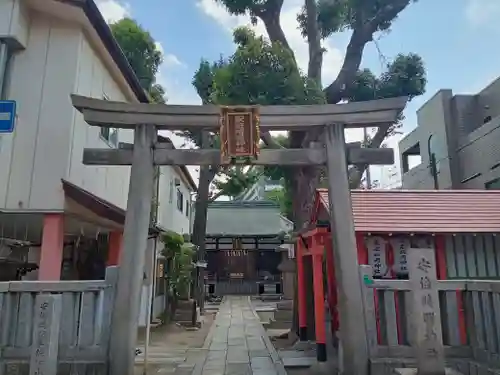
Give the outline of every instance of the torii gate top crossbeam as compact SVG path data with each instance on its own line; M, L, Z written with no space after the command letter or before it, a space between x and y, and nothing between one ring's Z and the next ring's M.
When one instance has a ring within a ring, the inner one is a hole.
M83 113L85 120L88 124L96 126L134 129L137 124L153 124L160 130L185 130L218 129L220 125L220 107L213 105L173 105L115 102L75 95L71 95L73 106ZM368 127L395 122L399 113L403 110L407 102L407 97L394 98L344 104L259 106L260 120L260 129L265 130L305 130L313 126L319 126L329 124L342 124L345 128Z

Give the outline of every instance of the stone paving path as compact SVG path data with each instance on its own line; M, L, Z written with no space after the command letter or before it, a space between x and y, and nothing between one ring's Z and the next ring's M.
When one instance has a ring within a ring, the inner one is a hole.
M219 311L207 338L205 347L208 349L204 360L199 362L193 370L192 375L287 375L284 367L275 349L271 343L259 319L250 302L249 297L227 296L220 306Z

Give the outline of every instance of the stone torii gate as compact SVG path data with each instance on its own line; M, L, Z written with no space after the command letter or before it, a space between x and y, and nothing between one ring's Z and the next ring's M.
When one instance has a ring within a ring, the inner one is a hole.
M229 107L185 105L141 104L108 101L73 95L72 103L83 115L86 122L92 126L134 129L134 147L113 149L84 149L83 161L87 165L131 165L131 173L122 252L112 321L110 351L110 375L131 375L133 370L142 281L152 197L155 165L219 165L235 163L263 165L301 166L326 164L328 175L331 227L339 294L339 314L343 352L342 363L346 374L366 375L368 371L368 357L362 305L363 301L359 276L351 202L347 173L347 164L394 164L393 149L360 148L360 143L345 145L344 128L374 127L393 123L406 104L406 97L333 105L273 106L249 106ZM324 128L325 148L294 149L257 149L261 131L306 131L316 127ZM221 132L221 150L208 149L188 150L166 148L156 141L157 130L184 130Z

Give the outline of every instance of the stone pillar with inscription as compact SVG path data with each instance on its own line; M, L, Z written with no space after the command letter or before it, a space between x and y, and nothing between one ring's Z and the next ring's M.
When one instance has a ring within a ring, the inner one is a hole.
M61 295L42 294L36 297L35 306L35 315L33 331L33 339L29 375L53 375L57 373L58 360L59 332L62 308L62 299Z
M415 337L414 345L417 364L417 371L419 375L436 375L445 374L445 367L444 348L442 337L441 317L437 284L436 265L434 253L434 249L418 249L414 248L409 250L409 275L412 292L412 326Z

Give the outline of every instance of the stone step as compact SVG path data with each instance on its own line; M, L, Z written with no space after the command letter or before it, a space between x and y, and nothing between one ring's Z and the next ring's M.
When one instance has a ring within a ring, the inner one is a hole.
M293 319L293 311L291 310L276 310L274 314L274 320L277 321L292 321Z
M273 321L265 325L266 330L269 329L284 329L291 328L292 324L292 322L282 321Z
M291 300L283 300L278 302L277 302L276 306L278 310L293 310L293 301Z

